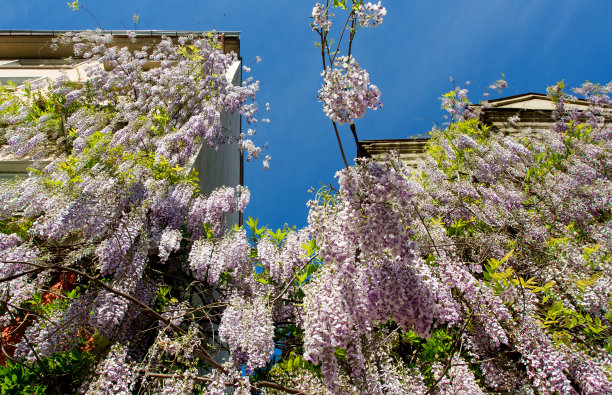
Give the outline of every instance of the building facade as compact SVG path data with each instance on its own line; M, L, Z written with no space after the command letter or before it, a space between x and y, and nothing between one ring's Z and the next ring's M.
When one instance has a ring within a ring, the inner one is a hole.
M487 108L480 112L479 122L491 128L491 132L509 135L522 131L530 130L534 131L552 128L554 122L553 115L555 107L550 97L544 94L534 93L527 93L495 99L489 101ZM392 151L397 152L404 161L415 168L423 158L426 152L426 148L429 138L425 137L416 138L379 140L364 140L359 142L359 151L362 157L368 157L376 159L382 158L386 154ZM567 104L581 110L588 108L588 103L581 100Z

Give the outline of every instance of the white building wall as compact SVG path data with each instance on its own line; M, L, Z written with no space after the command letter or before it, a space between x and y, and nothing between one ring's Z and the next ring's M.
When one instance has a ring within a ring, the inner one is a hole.
M230 145L223 145L217 151L206 146L203 146L195 158L191 170L198 172L200 189L202 193L207 195L215 189L223 186L234 187L242 184L242 169L243 163L241 151L235 144ZM222 125L225 132L233 136L239 136L241 132L241 117L238 112L233 114L224 113L221 115ZM234 85L240 85L242 80L241 66L241 62L237 61L231 66L226 75L227 79ZM228 226L240 223L240 215L236 213L228 219Z

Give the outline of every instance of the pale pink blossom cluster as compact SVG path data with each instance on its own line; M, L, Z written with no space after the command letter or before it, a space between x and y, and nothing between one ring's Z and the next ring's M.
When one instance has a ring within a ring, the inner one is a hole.
M361 5L356 11L358 24L362 27L376 27L383 22L383 18L387 13L386 8L381 5L381 0L376 4L369 2Z
M247 187L237 186L236 188L226 187L221 187L213 191L208 197L200 196L196 197L192 202L188 217L189 217L188 227L195 237L203 234L204 230L203 225L210 226L211 230L217 235L221 235L226 224L225 220L227 215L237 211L244 211L250 199L250 193Z
M235 366L245 365L247 372L251 373L257 368L265 366L274 350L274 328L270 310L265 299L259 298L246 299L238 296L229 299L230 306L225 309L219 328L219 335L222 341L228 342L232 359Z
M216 241L209 239L200 239L195 241L191 249L188 260L189 264L189 268L193 271L195 278L199 280L207 280L209 284L217 284L222 273L231 273L238 283L247 276L251 274L252 264L248 257L249 251L249 246L244 230L236 231L233 230L226 233L221 239Z
M375 85L370 84L369 75L366 70L362 69L353 57L342 56L337 58L335 64L338 68L331 68L323 71L324 85L318 92L319 98L324 104L324 111L331 120L341 125L345 123L353 123L355 119L359 119L364 116L368 108L375 110L383 105L380 101L381 92Z
M325 6L319 3L317 3L313 8L311 17L314 19L311 25L312 25L313 30L321 29L323 32L327 32L331 29L333 14L330 14L329 9Z
M179 249L182 238L181 232L176 229L166 229L162 234L159 244L159 256L162 263L166 262L170 254L175 251Z
M309 238L306 230L302 230L298 232L291 231L287 234L281 247L269 237L265 237L259 240L257 244L257 251L258 257L269 274L269 276L277 281L288 281L294 276L294 269L300 269L311 260L304 250L302 246L307 243Z

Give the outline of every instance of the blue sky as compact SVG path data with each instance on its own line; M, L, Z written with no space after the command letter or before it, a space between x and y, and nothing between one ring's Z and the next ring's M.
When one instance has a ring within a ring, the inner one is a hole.
M470 96L473 101L481 100L486 87L504 73L509 84L503 95L510 95L528 92L545 92L547 86L564 78L568 85L574 86L586 80L604 83L612 81L612 0L390 0L382 2L389 10L384 22L379 28L360 30L353 53L382 92L383 109L368 114L356 123L360 139L404 138L430 130L434 121L443 122L439 96L452 88L449 75L459 84L470 81ZM123 29L133 26L132 14L140 14L139 29L154 30L225 30L241 32L241 53L245 64L250 64L258 54L264 62L253 65L252 75L261 82L260 107L269 101L271 123L259 128L256 143L269 145L267 152L272 158L270 170L264 172L260 162L245 164L245 182L253 194L247 213L274 227L280 227L285 223L300 227L306 225L307 213L306 203L312 196L307 190L333 181L335 172L343 167L330 123L324 116L315 94L321 85L320 54L313 44L316 38L309 26L309 16L315 2L303 0L245 0L235 1L147 0L117 1L81 0L105 29ZM69 10L65 0L0 0L0 29L78 29L97 28L96 24L86 12ZM347 126L340 129L348 156L353 157L356 152Z

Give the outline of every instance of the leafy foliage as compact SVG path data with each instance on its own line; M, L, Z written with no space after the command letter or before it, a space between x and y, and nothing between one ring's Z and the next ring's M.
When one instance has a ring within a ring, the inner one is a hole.
M0 377L4 380L0 382L0 390L2 394L26 393L31 394L45 394L50 392L50 388L55 388L62 393L74 393L80 387L82 380L87 378L92 365L92 359L90 355L75 348L62 353L53 354L48 357L44 357L36 364L30 366L15 362L9 362L5 365L0 365Z

